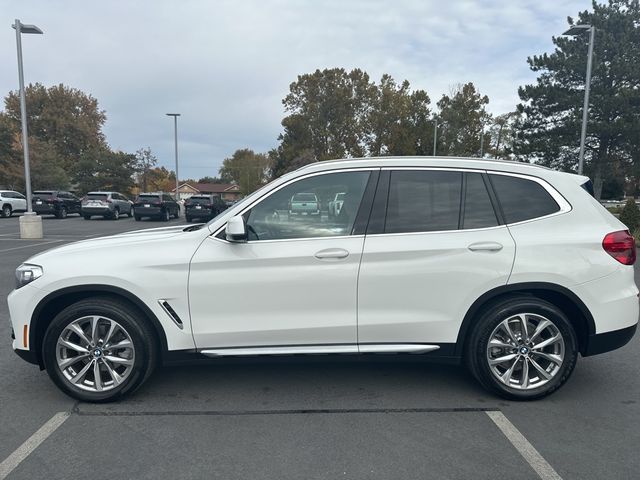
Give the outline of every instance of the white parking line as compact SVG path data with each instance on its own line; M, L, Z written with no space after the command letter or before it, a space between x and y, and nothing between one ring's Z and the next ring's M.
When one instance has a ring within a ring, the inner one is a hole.
M3 480L29 455L47 438L59 427L63 424L66 419L70 416L70 412L58 412L50 419L38 430L21 445L0 464L0 480Z
M63 242L65 240L51 240L53 241L42 242L16 247L5 249L0 250L0 253L17 250L26 248L30 248L38 246L50 244Z
M507 418L501 411L486 411L486 413L507 438L515 448L529 464L539 476L542 480L563 480L552 467L529 442L522 434Z

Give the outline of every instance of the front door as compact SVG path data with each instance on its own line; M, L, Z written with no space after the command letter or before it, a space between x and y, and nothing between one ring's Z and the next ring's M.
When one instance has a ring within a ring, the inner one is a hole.
M360 345L386 343L410 343L443 344L455 342L463 319L471 304L486 291L507 283L515 255L515 244L506 226L499 225L482 172L408 169L382 172L370 228L365 241L359 280L358 332Z
M232 243L225 240L223 231L205 240L192 258L189 283L189 297L194 339L198 348L254 347L277 346L281 347L357 345L356 311L357 291L357 275L365 236L353 232L365 190L372 172L368 170L346 172L334 172L311 175L288 183L259 200L243 212L250 238L246 243ZM339 216L328 217L328 204L338 193L345 193L345 200ZM303 198L304 208L297 201Z

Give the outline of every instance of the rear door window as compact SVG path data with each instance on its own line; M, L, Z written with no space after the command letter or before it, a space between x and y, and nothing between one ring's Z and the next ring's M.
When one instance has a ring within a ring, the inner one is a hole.
M509 175L489 174L490 179L497 196L507 223L515 223L541 217L552 214L560 210L560 207L545 188L536 181Z
M385 227L384 233L402 233L456 230L459 226L462 184L462 173L452 171L400 170L391 172Z

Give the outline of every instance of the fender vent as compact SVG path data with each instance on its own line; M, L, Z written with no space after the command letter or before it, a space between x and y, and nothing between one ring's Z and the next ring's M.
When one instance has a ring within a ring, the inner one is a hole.
M161 306L174 322L180 329L183 329L183 322L175 311L168 302L167 300L162 299L158 301Z

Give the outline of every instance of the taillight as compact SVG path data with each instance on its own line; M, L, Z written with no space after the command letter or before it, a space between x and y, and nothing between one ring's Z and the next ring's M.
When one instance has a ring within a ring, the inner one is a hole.
M603 248L608 254L621 263L625 265L633 265L636 260L636 249L635 240L628 230L619 231L610 233L605 236L602 243Z

